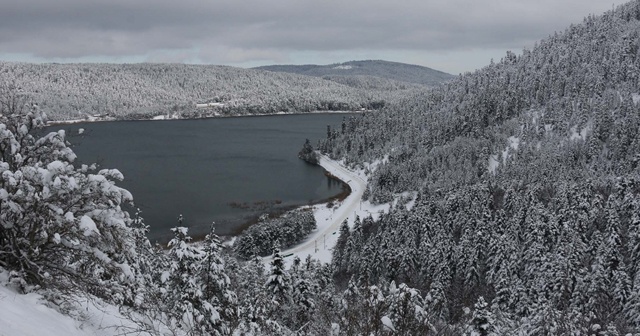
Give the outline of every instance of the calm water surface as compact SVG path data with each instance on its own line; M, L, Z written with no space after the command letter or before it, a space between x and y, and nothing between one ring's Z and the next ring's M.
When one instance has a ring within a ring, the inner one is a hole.
M275 116L163 121L121 121L52 126L51 129L67 129L68 140L82 163L98 163L101 168L118 168L125 176L125 180L118 184L132 192L137 207L141 209L146 223L151 226L150 239L163 241L171 237L170 227L176 226L179 213L184 216L183 225L188 226L192 235L206 233L212 221L216 221L216 232L221 235L233 234L249 220L259 214L279 208L305 204L333 196L341 191L341 184L326 177L322 168L310 165L297 158L297 154L307 137L315 145L317 140L326 136L327 124L338 128L345 114L314 114ZM84 129L84 134L78 134L80 128Z

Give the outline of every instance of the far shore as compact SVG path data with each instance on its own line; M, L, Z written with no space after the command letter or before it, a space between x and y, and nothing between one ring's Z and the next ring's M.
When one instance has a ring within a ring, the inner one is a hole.
M218 118L230 118L253 117L273 116L292 115L321 114L345 114L368 113L374 112L376 110L342 110L338 111L322 110L316 110L318 111L302 112L278 112L274 113L252 114L230 115L215 114L208 116L192 118L186 118L161 115L155 116L148 119L120 119L112 117L92 117L88 119L81 119L61 120L47 121L47 126L51 126L66 125L82 123L107 122L134 121L164 121L187 120L196 120Z

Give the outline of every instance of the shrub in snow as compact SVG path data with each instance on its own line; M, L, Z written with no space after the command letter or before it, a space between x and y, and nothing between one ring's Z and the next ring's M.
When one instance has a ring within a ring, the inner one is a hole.
M131 227L132 220L127 212L122 210L121 204L132 201L132 195L126 190L116 186L115 181L122 179L122 174L116 170L103 170L96 172L94 167L72 165L76 157L66 143L64 131L52 132L38 138L32 134L44 125L43 120L44 116L36 107L26 110L24 103L26 99L13 89L0 92L0 178L0 265L21 276L24 291L28 285L66 290L81 289L118 302L130 300L136 279L136 230Z

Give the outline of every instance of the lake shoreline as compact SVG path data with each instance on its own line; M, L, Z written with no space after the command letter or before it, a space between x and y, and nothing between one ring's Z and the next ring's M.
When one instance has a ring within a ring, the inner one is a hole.
M197 120L202 120L220 118L241 118L254 117L277 116L304 115L317 114L345 114L368 113L374 112L375 110L339 111L332 111L316 110L318 111L302 112L283 112L259 114L231 115L213 115L204 117L188 118L156 118L159 116L155 116L150 119L119 119L111 117L102 118L98 117L94 119L82 119L62 120L46 121L46 127L64 125L70 125L82 123L118 122L124 122L161 121Z
M251 216L238 227L232 235L223 235L219 237L224 241L230 240L238 236L246 229L252 225L257 224L259 219L262 215L266 214L271 218L276 218L281 216L287 212L297 209L308 208L316 205L325 204L328 206L329 204L337 201L340 202L346 199L352 193L352 189L347 182L343 181L328 171L323 167L318 164L316 166L322 167L324 171L324 175L340 183L341 185L341 191L336 195L326 198L310 202L304 205L292 205L280 207L281 208L267 210L259 215ZM198 234L191 236L191 243L197 243L203 241L208 233Z
M189 227L191 237L204 238L209 231L211 223L216 222L216 232L219 236L234 237L258 220L259 216L265 214L275 217L293 209L312 205L316 209L324 209L328 203L347 197L349 191L343 182L335 178L328 178L327 170L298 159L301 144L308 138L320 139L325 137L326 124L338 129L347 114L319 112L315 113L302 113L251 118L237 117L212 118L174 123L133 122L129 123L83 123L53 126L43 131L50 132L61 128L66 130L75 152L84 163L98 162L101 167L117 167L128 177L119 185L135 194L136 206L142 210L145 221L151 226L148 236L151 242L166 243L173 237L169 229L179 224L172 219L178 214L184 214L183 226ZM348 117L359 118L358 114L349 113Z

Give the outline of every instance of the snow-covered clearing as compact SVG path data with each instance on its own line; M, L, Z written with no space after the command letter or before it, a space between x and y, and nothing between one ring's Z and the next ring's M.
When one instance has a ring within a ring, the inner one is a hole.
M319 155L319 164L329 173L348 184L351 189L350 195L342 202L334 203L333 207L329 208L327 203L312 206L317 224L317 229L310 234L305 240L295 247L282 251L281 255L285 256L288 267L292 262L296 255L303 261L309 256L323 263L331 262L332 251L338 237L340 224L347 219L351 228L357 215L362 218L372 215L374 219L379 218L380 213L389 211L391 204L374 205L367 201L362 201L362 196L367 184L367 178L364 170L353 171L347 168L340 162L332 160L323 155ZM271 263L272 257L266 257L262 259L267 264ZM398 196L412 196L415 201L415 193L406 193ZM405 205L409 208L413 205L414 200Z
M506 166L508 158L512 155L512 153L517 151L519 147L520 143L520 139L517 137L511 136L506 140L508 140L508 144L504 150L501 154L501 162L498 155L499 154L491 155L488 160L488 171L493 174L495 174L497 169L501 163Z

